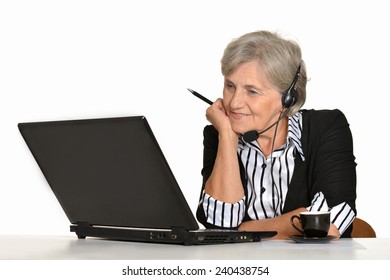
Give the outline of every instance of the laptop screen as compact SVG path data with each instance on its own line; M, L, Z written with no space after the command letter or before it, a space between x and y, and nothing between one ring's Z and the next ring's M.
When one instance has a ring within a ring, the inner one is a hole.
M183 227L187 229L198 229L198 225L159 146L145 117L141 116L131 117L62 121L26 123L22 123L18 125L24 139L58 200L71 223L85 222L94 225L145 228L156 228L169 229L173 226Z

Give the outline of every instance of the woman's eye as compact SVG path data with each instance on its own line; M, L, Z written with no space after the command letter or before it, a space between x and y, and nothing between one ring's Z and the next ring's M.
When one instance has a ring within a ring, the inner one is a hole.
M225 83L225 87L230 90L233 89L234 89L234 85L230 83L227 83L226 85Z
M252 89L248 89L248 92L252 95L258 94L258 92L256 90Z

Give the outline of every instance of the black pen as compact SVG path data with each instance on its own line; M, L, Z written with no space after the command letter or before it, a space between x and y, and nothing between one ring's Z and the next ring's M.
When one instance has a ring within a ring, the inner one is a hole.
M189 91L194 95L210 105L211 105L214 103L208 99L195 91L189 88L187 88L188 90Z

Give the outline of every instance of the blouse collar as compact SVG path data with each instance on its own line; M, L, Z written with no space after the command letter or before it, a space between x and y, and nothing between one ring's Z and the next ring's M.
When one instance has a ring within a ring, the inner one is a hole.
M305 159L301 143L302 129L302 112L298 112L288 118L288 125L287 142L286 140L287 145L284 145L282 148L293 145L295 146L297 151L301 157L304 162ZM243 137L241 134L239 137L238 149L244 149L245 146L251 148L260 149L256 140L248 143L244 141Z

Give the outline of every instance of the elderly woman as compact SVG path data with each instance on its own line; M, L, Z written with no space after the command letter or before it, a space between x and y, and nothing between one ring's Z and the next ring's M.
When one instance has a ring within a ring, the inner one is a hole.
M356 166L351 132L347 120L340 110L302 110L306 95L307 74L300 48L295 42L282 38L278 34L265 31L259 31L246 34L228 44L221 60L222 73L224 77L223 99L218 99L206 110L206 117L211 124L204 128L204 154L202 174L203 180L200 202L197 211L197 218L207 228L231 228L249 231L254 230L274 230L278 232L275 238L284 239L300 233L290 224L291 216L306 211L331 211L331 223L329 235L340 237L350 237L352 229L351 225L356 215L355 203L356 195Z

